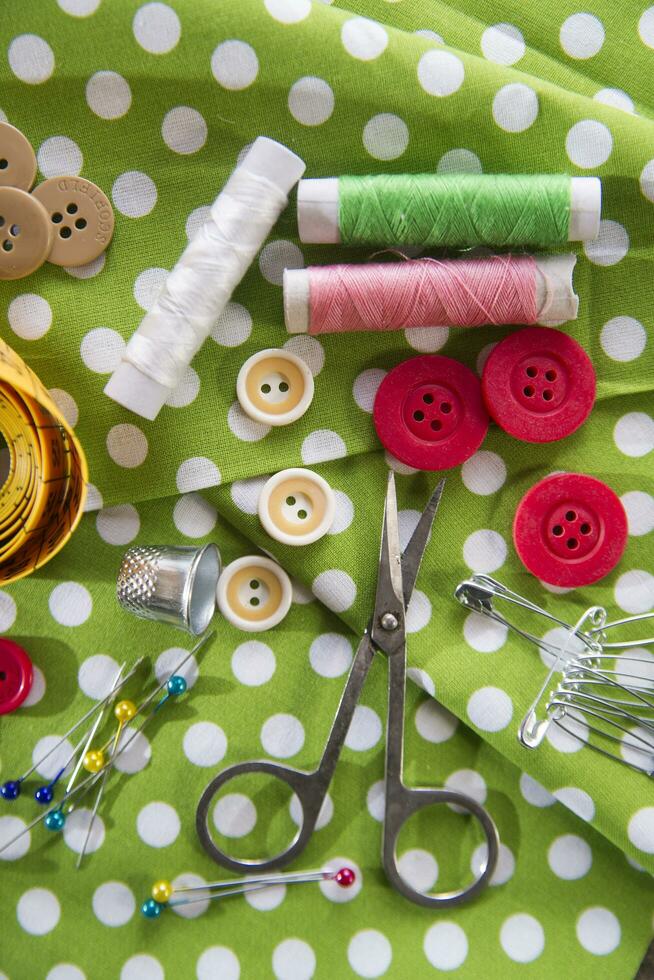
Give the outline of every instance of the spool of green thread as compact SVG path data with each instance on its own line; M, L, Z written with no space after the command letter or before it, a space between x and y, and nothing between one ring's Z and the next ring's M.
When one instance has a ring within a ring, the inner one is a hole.
M298 217L301 240L307 242L340 242L347 245L407 245L427 247L466 247L481 245L505 247L561 245L571 240L588 240L597 236L601 206L601 184L597 178L572 178L567 175L492 175L462 174L410 174L357 176L301 181L298 193Z

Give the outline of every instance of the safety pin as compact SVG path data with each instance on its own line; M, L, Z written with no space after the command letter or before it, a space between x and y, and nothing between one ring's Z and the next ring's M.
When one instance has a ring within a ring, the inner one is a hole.
M353 869L345 867L335 870L329 869L255 876L231 880L226 880L191 886L174 886L167 880L158 880L152 887L151 896L141 905L141 911L145 918L157 919L166 907L174 908L246 893L279 884L290 884L333 880L341 887L346 888L351 887L357 879ZM176 894L202 892L201 897L173 900Z
M587 610L580 618L572 629L568 628L566 639L555 659L536 697L530 706L519 727L518 736L521 743L529 748L534 748L540 745L553 718L548 712L545 718L539 720L538 712L554 676L568 660L568 649L573 637L581 635L580 630L587 621L600 628L606 617L606 611L603 607L595 606ZM565 714L565 708L558 709Z

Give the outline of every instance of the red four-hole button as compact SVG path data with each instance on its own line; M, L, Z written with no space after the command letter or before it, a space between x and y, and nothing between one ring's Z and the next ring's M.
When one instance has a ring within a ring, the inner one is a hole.
M531 442L547 442L562 439L576 430L590 414L595 400L596 381L592 363L583 348L569 336L553 328L528 327L508 336L495 347L487 359L482 375L482 390L487 409L499 426L516 438Z
M596 582L610 572L620 560L627 542L627 518L621 502L613 490L600 481L588 475L565 473L547 477L531 488L521 500L516 511L513 529L514 543L520 559L530 572L548 584L573 588Z
M33 670L31 661L25 650L13 641L5 638L0 638L0 715L12 712L21 705L28 695L32 686Z
M489 419L483 403L480 382L473 372L458 361L438 355L426 355L407 360L389 372L378 389L373 410L374 423L380 440L386 449L403 463L421 470L440 470L455 466L469 458L480 446L487 432Z

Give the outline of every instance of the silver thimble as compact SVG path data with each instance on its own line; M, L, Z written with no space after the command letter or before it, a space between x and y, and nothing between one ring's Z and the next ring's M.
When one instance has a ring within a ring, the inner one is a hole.
M195 635L204 633L215 612L216 590L221 564L219 551L213 543L202 548L167 546L147 546L131 548L124 556L117 580L117 598L122 607L140 618L170 623Z

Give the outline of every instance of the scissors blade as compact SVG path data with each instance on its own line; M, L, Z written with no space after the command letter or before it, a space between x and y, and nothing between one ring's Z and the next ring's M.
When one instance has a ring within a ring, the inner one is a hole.
M401 563L403 587L403 600L406 609L411 598L423 556L436 515L445 484L444 478L439 481L423 511L409 542L403 554Z
M399 536L399 527L396 491L394 473L390 472L388 478L382 535L380 562L380 572L379 581L387 580L387 584L398 601L403 603L403 580L402 557Z

